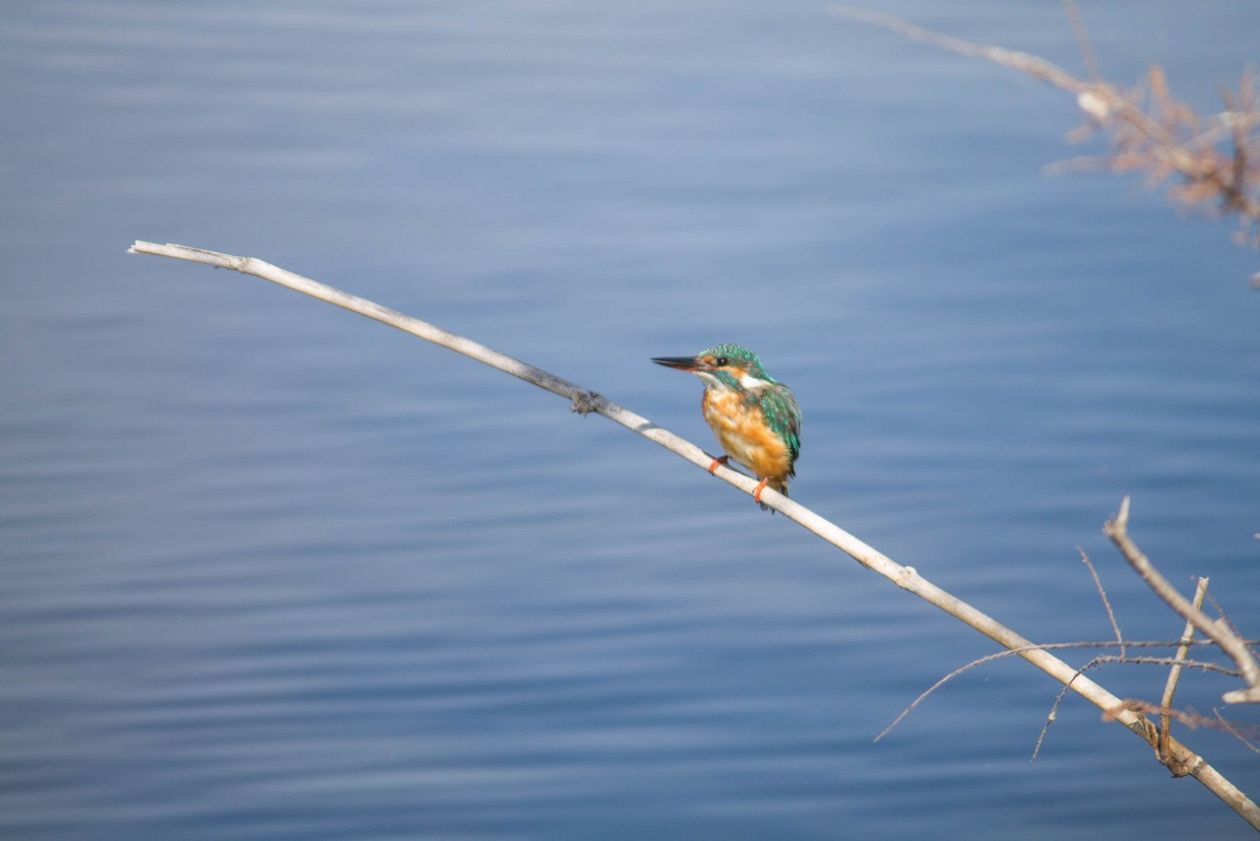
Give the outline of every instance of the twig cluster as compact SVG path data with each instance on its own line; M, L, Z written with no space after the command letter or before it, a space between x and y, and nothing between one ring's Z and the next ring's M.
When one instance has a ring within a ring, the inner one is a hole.
M1047 643L1035 647L1045 650L1076 648L1116 648L1120 653L1096 655L1079 668L1072 679L1065 682L1057 694L1036 741L1031 758L1036 759L1064 698L1078 677L1102 665L1117 664L1169 666L1169 671L1159 704L1130 698L1103 710L1103 718L1108 721L1125 712L1141 715L1142 734L1155 750L1156 758L1176 776L1185 776L1196 771L1196 759L1172 749L1171 725L1174 720L1191 727L1206 727L1228 731L1251 750L1260 752L1250 739L1255 729L1227 721L1217 711L1214 718L1172 707L1183 669L1189 668L1241 678L1248 686L1222 695L1227 703L1257 703L1256 662L1252 649L1257 642L1242 638L1212 600L1221 616L1215 621L1202 612L1210 579L1199 577L1192 602L1184 599L1150 561L1128 534L1129 497L1123 498L1118 515L1107 521L1103 529L1138 576L1186 622L1179 640L1124 640L1116 615L1095 566L1085 552L1078 547L1083 562L1089 570L1115 635L1115 640ZM957 676L976 667L1019 652L1007 650L977 658L945 675L919 695L875 739L881 739L936 690ZM1229 656L1234 663L1234 668L1211 661L1188 657L1191 647L1213 646ZM1172 656L1133 655L1129 648L1176 648ZM1204 632L1206 639L1195 639L1196 628ZM1158 724L1145 717L1156 713Z
M1213 215L1238 217L1238 242L1260 247L1260 97L1254 76L1244 72L1236 91L1222 91L1225 111L1204 117L1172 93L1162 66L1150 66L1143 84L1126 89L1103 78L1090 40L1073 0L1063 0L1090 79L1082 78L1047 60L1031 54L941 34L880 11L834 3L826 8L835 16L883 27L915 41L1015 70L1074 95L1086 122L1068 135L1075 143L1101 132L1110 139L1107 155L1072 159L1051 169L1102 169L1143 172L1152 188L1178 177L1168 194L1184 207ZM1185 666L1237 675L1246 686L1224 694L1225 703L1260 703L1260 666L1250 646L1222 615L1214 620L1201 612L1208 581L1200 578L1193 603L1185 599L1152 564L1127 533L1129 500L1126 496L1117 515L1103 529L1135 571L1186 624L1173 657L1132 657L1125 648L1139 644L1125 641L1098 574L1085 552L1080 552L1094 579L1121 653L1094 657L1065 682L1048 716L1034 751L1034 758L1066 692L1083 672L1107 663L1157 664L1171 666L1160 703L1127 700L1104 712L1108 717L1127 712L1141 714L1142 732L1155 747L1158 758L1178 775L1192 772L1193 768L1170 750L1171 721L1213 721L1171 708L1177 686ZM1197 629L1234 662L1236 669L1185 659ZM963 671L1014 652L1010 650L973 661L944 677L913 701L877 738L881 738L937 688ZM1241 731L1218 716L1213 724L1238 735ZM1144 716L1147 712L1159 714L1158 728ZM1077 644L1050 644L1048 648Z
M1227 703L1260 703L1260 667L1246 640L1242 639L1224 616L1214 620L1205 615L1201 609L1202 598L1197 606L1185 599L1155 567L1128 534L1129 499L1127 495L1122 501L1118 514L1104 525L1104 532L1115 544L1125 559L1139 576L1171 609L1215 643L1236 665L1246 687L1226 693L1222 699Z
M1101 80L1077 94L1077 101L1087 121L1067 136L1076 143L1101 130L1109 137L1110 151L1105 156L1074 158L1050 170L1106 168L1114 172L1142 172L1153 189L1176 175L1182 180L1168 189L1169 196L1184 207L1211 216L1237 216L1241 225L1235 239L1241 244L1260 247L1260 107L1253 76L1244 73L1236 91L1222 91L1226 110L1204 118L1172 94L1163 68L1155 64L1148 69L1144 83L1126 90Z
M1068 135L1071 140L1080 141L1100 131L1109 137L1110 149L1106 155L1075 158L1051 169L1106 169L1116 172L1135 171L1145 173L1152 188L1177 175L1181 182L1169 188L1169 195L1183 207L1216 216L1237 216L1240 228L1235 240L1260 248L1260 101L1254 76L1244 72L1236 90L1221 92L1226 110L1203 117L1172 94L1162 67L1151 66L1143 83L1129 89L1101 78L1094 54L1074 6L1068 3L1069 14L1086 64L1094 78L1084 79L1040 57L1028 53L961 39L935 32L882 12L841 4L830 4L827 11L838 17L880 26L916 41L968 57L984 60L1025 74L1074 95L1086 122Z

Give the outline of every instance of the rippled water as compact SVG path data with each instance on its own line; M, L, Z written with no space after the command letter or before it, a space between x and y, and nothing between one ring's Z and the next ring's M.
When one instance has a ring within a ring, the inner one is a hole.
M1257 255L1228 245L1229 226L1181 218L1137 183L1103 176L1044 178L1040 166L1070 155L1071 102L1026 80L825 16L817 4L378 3L63 3L7 8L0 37L6 109L0 388L0 834L14 838L896 838L1227 837L1247 830L1195 781L1172 781L1133 737L1069 698L1036 764L1027 761L1057 687L1026 665L997 663L952 682L881 743L871 738L937 677L992 646L650 443L470 361L247 277L122 252L133 239L177 241L261 257L430 320L586 385L709 447L694 381L646 362L726 340L748 343L796 390L807 415L795 497L1034 639L1106 638L1111 632L1075 546L1096 558L1128 636L1169 638L1180 630L1109 549L1098 526L1131 493L1134 535L1176 583L1207 573L1222 604L1253 636L1260 576L1260 296L1246 285ZM1153 4L1084 9L1108 73L1129 81L1160 59L1180 93L1203 109L1254 55L1260 13L1247 4ZM1080 63L1059 5L904 3L887 8L954 33ZM1257 758L1224 735L1200 731L1185 738L1253 796L1260 792ZM1156 696L1162 674L1119 666L1097 674L1118 695ZM1190 675L1183 702L1210 711L1229 681Z

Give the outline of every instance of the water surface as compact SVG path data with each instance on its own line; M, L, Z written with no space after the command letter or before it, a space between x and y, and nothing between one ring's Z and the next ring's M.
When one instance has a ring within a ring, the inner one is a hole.
M1111 630L1075 547L1096 559L1128 636L1168 638L1180 631L1100 536L1100 523L1131 493L1134 535L1175 583L1206 573L1221 604L1251 633L1260 589L1259 296L1246 285L1257 256L1228 244L1229 225L1182 218L1138 182L1102 176L1045 178L1041 166L1072 154L1073 103L1036 83L825 16L817 3L368 3L105 3L13 6L3 14L4 293L0 317L0 599L0 830L22 839L783 838L1060 838L1069 833L1116 838L1242 837L1246 827L1194 781L1171 781L1140 743L1075 698L1067 701L1036 765L1027 761L1057 686L1021 663L998 663L954 681L879 744L871 738L942 673L993 649L980 638L644 440L460 357L247 277L122 252L133 239L175 241L260 257L437 323L573 379L708 447L695 382L646 361L730 340L752 345L805 406L804 448L793 496L1034 639L1106 638ZM1179 93L1204 110L1254 55L1259 14L1247 4L1146 4L1084 9L1108 73L1127 82L1162 60ZM888 4L924 24L1081 66L1059 4ZM1257 758L1225 736L1198 730L1185 737L1254 797L1260 790ZM1157 696L1163 674L1118 666L1097 674L1118 695ZM1182 702L1210 711L1229 681L1189 675Z

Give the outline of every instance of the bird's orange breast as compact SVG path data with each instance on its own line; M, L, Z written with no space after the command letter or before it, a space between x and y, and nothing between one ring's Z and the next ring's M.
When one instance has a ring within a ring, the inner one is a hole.
M706 389L702 401L702 409L706 421L714 431L723 450L736 461L753 471L760 478L768 478L770 486L781 492L786 491L787 479L793 468L791 454L786 442L766 424L759 406L755 403L748 405L740 393Z

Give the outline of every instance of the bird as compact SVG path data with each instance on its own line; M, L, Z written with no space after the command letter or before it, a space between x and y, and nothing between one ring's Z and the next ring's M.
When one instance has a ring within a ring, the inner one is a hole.
M802 413L791 390L766 372L757 354L742 345L719 344L693 356L657 357L651 359L655 364L695 374L704 384L701 406L704 419L713 430L724 453L709 465L709 473L733 459L754 473L760 481L752 496L760 505L763 489L770 487L787 497L788 478L795 476L795 463L799 454Z

